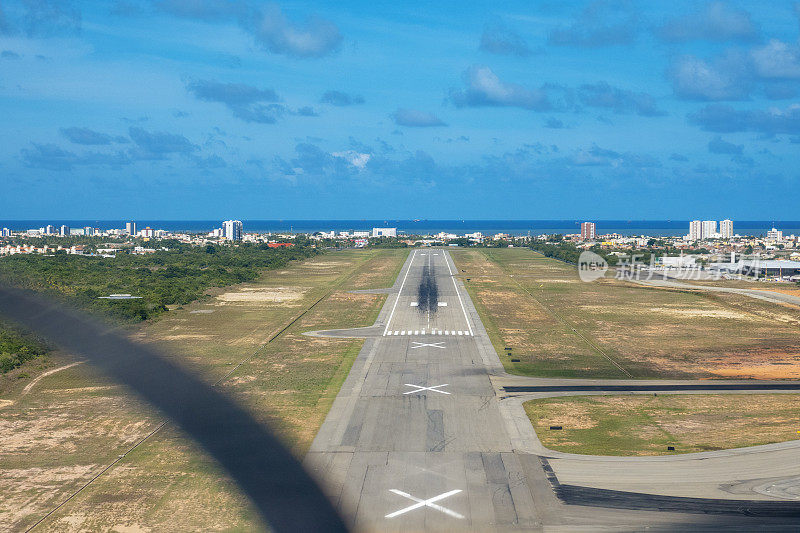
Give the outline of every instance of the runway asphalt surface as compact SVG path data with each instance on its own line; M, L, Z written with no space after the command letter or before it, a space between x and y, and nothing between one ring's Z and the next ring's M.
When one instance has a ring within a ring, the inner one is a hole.
M442 249L413 249L373 327L312 333L317 335L365 337L365 344L306 457L305 464L355 531L595 531L686 530L796 531L800 518L800 449L795 442L729 451L666 457L631 458L580 456L555 452L542 447L520 404L527 398L569 393L563 387L627 385L620 380L546 380L508 376L504 371L466 291L454 275L458 273L447 251ZM502 388L517 386L557 386L562 390L512 395Z

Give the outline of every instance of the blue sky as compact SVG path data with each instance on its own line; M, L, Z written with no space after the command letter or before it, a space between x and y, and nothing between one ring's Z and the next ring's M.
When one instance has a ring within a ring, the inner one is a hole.
M0 0L0 218L300 219L415 218L442 219L661 219L720 218L796 220L800 187L800 3L716 2L555 1L491 2L261 2L250 0Z

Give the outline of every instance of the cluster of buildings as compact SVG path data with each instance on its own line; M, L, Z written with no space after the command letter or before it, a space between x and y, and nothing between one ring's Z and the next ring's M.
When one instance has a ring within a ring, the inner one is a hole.
M689 223L689 232L685 240L694 241L716 239L729 239L734 237L733 226L733 220L726 219L719 222L719 232L717 229L717 221L713 220L694 220Z

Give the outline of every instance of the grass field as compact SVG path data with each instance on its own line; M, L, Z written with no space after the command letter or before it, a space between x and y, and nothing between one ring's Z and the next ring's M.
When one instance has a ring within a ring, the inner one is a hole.
M157 345L213 383L251 355L221 386L251 409L255 416L275 427L298 457L304 455L362 344L362 340L317 338L301 335L306 330L369 325L375 320L386 295L350 294L351 289L391 286L407 254L405 250L367 250L330 253L294 264L283 270L266 272L259 281L212 291L207 298L172 312L132 334L139 340ZM159 425L160 417L128 392L96 375L83 363L43 377L25 392L24 388L44 369L54 370L68 363L53 355L51 364L29 369L30 378L13 380L0 398L0 529L23 530ZM48 519L44 525L51 530L181 531L192 530L242 531L262 528L248 502L207 456L168 424ZM301 317L270 342L289 322Z
M682 395L664 395L562 397L527 401L524 406L542 443L550 449L579 454L630 456L675 454L697 452L767 444L800 438L800 415L797 408L800 396L796 394ZM563 430L551 430L549 426L562 426ZM675 446L675 451L667 451L667 446Z
M471 280L465 284L508 371L517 374L556 377L634 378L800 378L800 309L756 300L742 295L653 288L609 278L587 283L580 282L575 267L521 248L459 250L451 251L463 277ZM511 356L505 354L504 347L512 347Z

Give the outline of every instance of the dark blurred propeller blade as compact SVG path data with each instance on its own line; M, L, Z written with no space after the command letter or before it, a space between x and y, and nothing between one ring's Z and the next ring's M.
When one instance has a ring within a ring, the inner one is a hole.
M320 489L296 460L269 431L240 406L218 390L168 360L151 348L139 345L111 331L98 320L71 309L67 309L32 292L0 286L0 314L29 329L75 356L84 357L96 367L119 382L125 384L162 412L197 442L221 464L253 502L272 529L279 532L314 531L346 531L344 524Z

